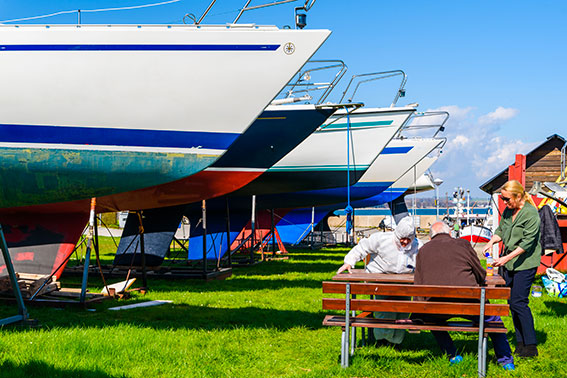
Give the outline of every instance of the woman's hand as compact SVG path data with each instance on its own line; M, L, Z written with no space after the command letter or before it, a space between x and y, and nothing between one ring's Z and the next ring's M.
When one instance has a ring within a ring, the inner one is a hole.
M496 258L494 259L493 266L496 267L504 266L510 260L509 256L502 256L504 257Z
M485 254L487 252L491 252L491 251L493 247L493 244L490 240L485 246L483 249L483 254Z
M339 274L346 270L348 270L349 273L352 273L352 266L346 263L340 267L337 272L337 274Z

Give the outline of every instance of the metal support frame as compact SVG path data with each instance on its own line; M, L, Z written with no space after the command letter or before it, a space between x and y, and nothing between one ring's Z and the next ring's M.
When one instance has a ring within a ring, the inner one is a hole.
M89 223L85 256L82 281L81 290L79 298L80 303L84 304L86 299L86 295L88 278L88 272L90 264L91 247L93 242L94 229L98 226L95 221L96 203L96 198L91 198L90 207Z
M8 247L3 230L0 224L0 249L2 250L2 254L14 293L16 300L18 308L18 315L0 319L0 325L5 325L14 323L19 322L23 322L27 320L29 316L27 310L25 306L16 275L12 262Z
M91 243L92 243L90 239L88 239L85 254L85 258L83 272L82 282L80 295L79 299L80 303L85 303L87 286L88 278L88 272L90 264L91 247Z
M143 225L143 221L142 219L143 215L142 211L138 211L137 214L138 214L139 224L140 246L141 259L142 269L142 285L144 289L147 289L148 285L147 284L146 263L145 256L144 233L145 233Z
M315 208L313 205L311 215L311 226L310 245L310 249L313 250L314 248L314 224L315 212Z
M479 378L483 378L486 377L486 362L487 342L487 338L484 330L485 326L484 318L485 310L486 290L483 286L481 289L480 305L479 328L478 353L478 374Z
M272 207L271 212L271 233L272 241L271 239L272 245L272 256L275 257L276 253L276 246L275 229L274 214L274 210Z
M232 267L232 262L231 257L232 253L231 248L230 227L230 219L229 204L229 200L227 196L226 198L226 217L227 237L227 243L228 263L229 267Z
M202 228L203 234L202 239L203 261L203 271L206 275L207 271L207 239L206 241L207 236L206 207L206 201L202 199Z
M256 211L256 195L252 195L251 224L251 242L250 251L249 262L252 263L254 262L254 255L255 237L255 233Z

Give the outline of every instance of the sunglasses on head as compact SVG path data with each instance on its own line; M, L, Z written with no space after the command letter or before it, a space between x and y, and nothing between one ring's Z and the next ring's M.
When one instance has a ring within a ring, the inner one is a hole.
M508 202L512 199L510 198L509 198L501 196L502 201L507 202Z

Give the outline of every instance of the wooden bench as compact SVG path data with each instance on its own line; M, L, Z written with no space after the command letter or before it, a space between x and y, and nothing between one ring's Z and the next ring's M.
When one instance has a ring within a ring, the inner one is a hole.
M484 377L486 373L487 333L506 333L507 330L502 322L484 322L484 316L509 316L509 304L494 304L486 303L486 299L510 299L510 289L505 287L469 287L449 286L338 282L323 282L323 294L345 294L346 298L324 298L322 304L324 310L343 310L345 315L328 315L324 318L323 325L330 326L340 326L343 330L341 344L341 366L349 367L349 355L353 355L356 339L354 327L396 329L405 329L411 331L420 331L424 330L443 331L477 332L479 336L478 359L478 372L480 377ZM465 321L438 323L425 323L407 320L401 322L387 319L376 319L371 315L375 312L409 313L452 316L479 316L479 323ZM375 295L391 297L427 297L436 298L435 301L414 300L401 298L393 299L372 299ZM356 295L370 295L370 299L358 299ZM479 303L464 303L457 300L475 300ZM351 348L349 352L349 338L351 338Z

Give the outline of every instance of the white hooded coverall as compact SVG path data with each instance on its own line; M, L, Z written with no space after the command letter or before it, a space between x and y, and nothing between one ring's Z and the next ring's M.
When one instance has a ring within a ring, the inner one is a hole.
M370 255L370 261L366 267L366 271L370 273L385 273L389 274L412 273L415 267L416 255L421 244L415 237L415 232L413 222L409 216L400 220L394 232L377 232L362 240L344 257L344 262L352 267L359 261L363 260L366 256ZM374 329L374 335L377 340L385 339L392 343L400 344L405 336L405 330L381 329ZM392 319L400 319L407 318L410 314L384 313L374 312L375 318ZM399 240L403 238L408 238L412 241L407 247L402 247Z

